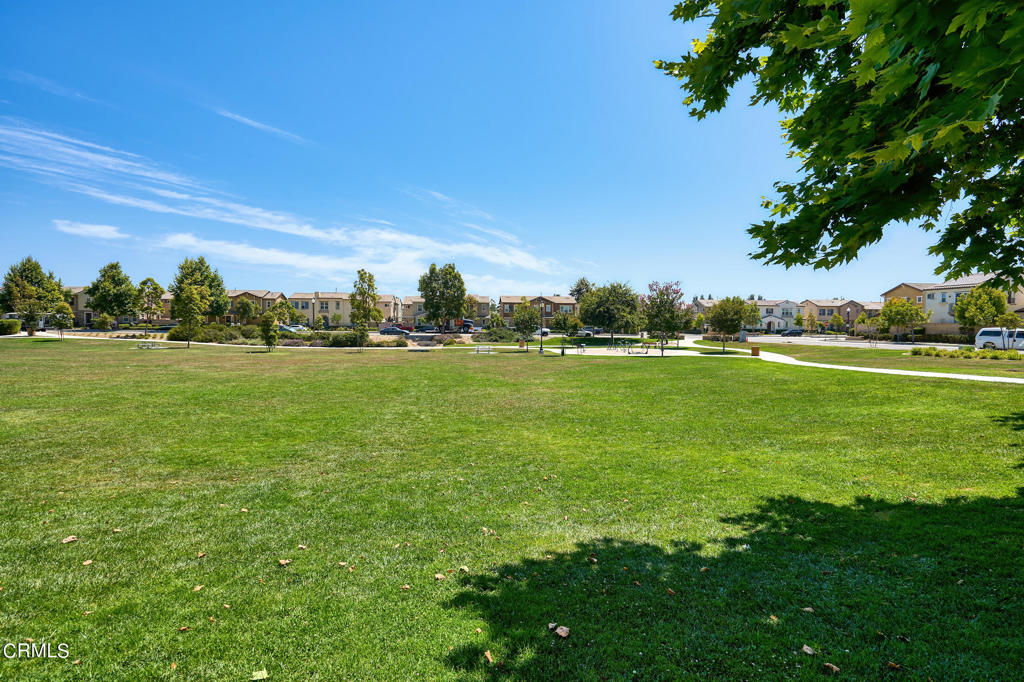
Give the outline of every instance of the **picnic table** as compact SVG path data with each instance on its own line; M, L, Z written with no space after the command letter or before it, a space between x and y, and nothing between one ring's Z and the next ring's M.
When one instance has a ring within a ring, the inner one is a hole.
M137 349L163 349L167 347L159 345L157 341L141 341L136 345Z

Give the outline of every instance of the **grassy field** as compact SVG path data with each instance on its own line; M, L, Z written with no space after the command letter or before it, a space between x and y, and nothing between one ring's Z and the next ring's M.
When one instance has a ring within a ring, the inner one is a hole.
M247 679L265 669L271 679L533 679L820 678L829 662L849 679L1012 679L1024 657L1024 406L1019 387L800 368L743 359L676 358L664 361L507 353L279 350L270 354L242 346L138 351L133 342L0 339L0 557L0 642L68 643L69 659L0 660L2 679ZM551 622L571 629L564 639L548 629Z
M726 343L727 348L748 349L753 345L759 345L762 350L787 355L804 361L872 367L1012 377L1024 378L1024 362L1005 360L971 359L911 356L910 350L861 348L799 344L766 343L760 344L753 340L747 343ZM709 341L697 341L698 344L721 349L721 343Z

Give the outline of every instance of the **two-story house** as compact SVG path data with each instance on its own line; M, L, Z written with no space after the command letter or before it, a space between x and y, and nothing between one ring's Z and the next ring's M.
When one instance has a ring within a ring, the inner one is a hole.
M820 324L829 325L833 315L837 313L842 320L844 327L850 327L864 309L863 304L852 299L805 299L802 303L804 317L812 313Z
M515 307L525 301L529 305L539 308L543 327L549 327L555 314L562 313L578 316L579 312L576 299L570 296L561 296L557 295L545 296L502 295L499 299L500 313L507 326L511 326Z
M753 301L758 307L761 318L761 328L769 332L793 328L796 315L802 313L802 305L798 302L786 299L776 300L760 299Z
M238 317L236 309L236 305L240 300L246 299L253 303L258 316L267 310L277 302L286 300L285 294L279 292L264 290L238 290L228 289L226 293L230 301L230 307L228 312L225 316L225 322L230 323L238 323L242 322Z

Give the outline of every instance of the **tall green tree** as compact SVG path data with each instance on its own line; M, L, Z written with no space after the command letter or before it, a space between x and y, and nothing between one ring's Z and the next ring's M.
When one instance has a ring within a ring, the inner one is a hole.
M164 314L162 298L164 291L163 287L152 278L146 278L139 283L137 294L137 305L139 313L146 321L147 328L146 332L148 336L150 326L153 320Z
M958 323L964 327L978 327L993 326L996 318L1003 314L1007 311L1007 298L1005 293L990 286L982 285L958 296L954 305L953 314Z
M439 325L442 329L446 329L449 321L460 318L464 315L465 308L466 290L463 278L451 262L439 268L433 262L427 271L419 279L419 293L424 299L425 317L433 324Z
M98 276L83 292L91 299L90 307L97 313L104 313L116 318L132 314L137 311L139 290L123 270L118 262L111 262L100 268Z
M640 297L640 308L643 312L645 323L645 330L660 341L661 355L664 356L665 340L670 336L674 336L685 329L692 320L692 312L684 305L683 294L678 281L662 283L655 281L648 284L648 294Z
M747 311L747 304L741 297L733 296L718 300L708 311L707 320L712 329L721 335L723 354L725 351L725 337L737 334L742 328Z
M583 297L594 289L594 285L585 277L580 277L572 286L569 290L569 295L573 297L578 302L582 301Z
M541 327L541 316L539 308L531 305L525 300L515 306L513 313L512 321L520 340L525 341L527 350L529 350L529 344L537 330Z
M51 311L48 320L49 324L58 329L60 339L64 340L64 330L74 326L74 315L71 306L65 302L61 302Z
M0 312L15 312L21 300L37 300L43 313L54 309L59 303L67 301L68 293L63 286L60 279L55 277L52 271L44 272L39 262L28 256L15 264L11 265L4 278L0 294Z
M808 311L808 312L804 320L804 328L811 333L817 332L818 328L818 323L816 315L813 311Z
M186 331L187 348L190 348L191 339L202 324L210 308L210 295L205 286L199 286L187 284L180 284L178 289L175 293L175 303L177 307L177 314L176 318Z
M279 334L277 327L278 319L276 315L272 310L268 310L261 316L259 328L261 340L266 347L268 352L272 352L277 345Z
M902 299L891 299L885 302L879 316L879 328L891 330L895 328L897 333L902 329L909 329L912 342L914 338L914 329L917 325L925 323L929 316L921 308L907 300Z
M656 67L680 82L691 114L699 119L722 109L739 82L752 86L751 104L777 106L786 118L781 123L792 156L800 159L800 179L775 183L777 197L763 202L772 217L748 229L760 245L754 256L769 263L830 268L852 261L862 248L881 239L884 228L895 221L920 224L925 230L942 230L930 252L942 258L938 271L954 277L977 271L997 273L1001 284L1024 281L1024 175L1020 172L1024 150L1024 15L1020 0L935 0L911 2L872 0L798 1L682 0L671 13L674 20L711 23L705 40L694 40L692 50L678 61L655 61ZM955 213L940 227L943 210L952 203Z
M842 328L844 324L844 321L837 311L829 318L829 324L833 330L838 330Z
M798 312L794 318L794 326L803 328L805 322L804 318L802 314Z
M206 261L203 256L194 259L186 258L179 264L177 272L168 290L174 295L171 307L171 318L181 320L182 308L183 304L178 301L182 287L188 284L200 288L205 288L207 292L207 308L204 312L204 316L215 317L223 317L230 308L230 300L223 285L223 281L217 270L212 268Z
M353 284L353 291L351 295L351 312L350 319L353 324L368 327L376 324L383 320L383 312L378 306L378 295L373 274L361 269L357 273L357 277Z
M240 296L234 303L234 312L240 324L245 324L255 318L258 312L255 304L249 299L244 296Z
M761 318L760 311L756 303L752 302L754 299L750 298L745 306L743 318L743 325L749 328L756 328L760 326L761 322Z
M551 329L556 332L562 334L564 338L568 338L571 345L576 336L583 327L583 323L575 316L568 313L558 312L553 315L551 325ZM564 343L563 345L563 356L564 354Z
M614 346L614 333L625 330L636 321L639 308L638 296L627 284L620 282L614 282L594 289L585 295L579 305L581 320L586 324L603 327L611 332L611 341Z
M1016 348L1021 338L1017 331L1024 326L1024 322L1018 314L1011 311L1007 311L996 317L993 325L999 327L1004 336L1008 338L1004 349L1008 350Z
M267 310L273 313L277 321L282 324L287 323L296 324L305 319L305 316L291 303L287 301L277 301Z

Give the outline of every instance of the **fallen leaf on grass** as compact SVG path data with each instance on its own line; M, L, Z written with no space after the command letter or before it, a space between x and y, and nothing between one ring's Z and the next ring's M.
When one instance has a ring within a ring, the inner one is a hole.
M225 604L221 605L226 609L230 609L231 607L230 605L225 603Z
M305 550L308 548L304 545L299 544L298 547L299 550Z
M466 566L460 566L459 569L458 569L460 573L464 574L468 574L470 569Z
M435 582L436 581L443 581L447 578L446 577L443 573L438 573L434 575Z
M567 638L570 633L570 629L565 626L560 626L555 629L555 633L559 636L563 638Z
M488 663L493 664L494 661L491 653L488 649L484 652L484 656Z
M549 630L553 630L557 627L557 623L553 622L548 624L548 628Z
M888 668L895 670L897 670L901 669L901 665L892 661L888 661L887 664Z
M183 626L179 628L179 631L182 632L190 630L190 627L188 626Z
M199 552L197 556L197 558L202 558L206 556L206 553L204 552Z
M634 585L640 587L641 585L641 583L639 581L635 580L633 581L632 581Z
M773 624L777 624L780 620L773 614L769 616L769 621Z
M83 566L88 566L92 564L93 562L93 560L89 559L90 560L86 560L83 562Z
M344 567L347 566L347 562L338 562L338 564L340 567Z
M269 678L269 675L265 668L264 670L255 671L251 674L250 681L265 680Z
M242 508L241 507L240 512L247 513L248 511L248 509L246 508Z
M177 667L177 666L176 662L172 662L170 666L171 670L175 670Z
M669 595L674 596L676 593L673 589L669 588L666 588L666 591Z
M80 659L77 659L72 662L72 665L78 665L81 663Z
M117 533L119 533L123 531L119 528L114 528L112 532Z
M194 587L193 587L192 591L195 592L197 592L203 589L204 585L198 585Z
M809 646L805 644L806 645L803 645L801 650L806 654L809 655L815 655L815 651Z
M801 610L804 612L810 613L814 613L814 611L813 607L803 607Z
M349 566L348 569L349 573L354 572L355 568L354 564L353 566Z
M291 559L279 559L279 565L284 566L285 566L291 563Z
M61 543L64 544L77 541L78 539L76 536L72 535L61 540Z
M476 628L475 631L478 635L479 634L482 632L481 628Z
M825 671L831 674L836 674L840 672L840 668L837 666L829 662L825 662L823 668L824 666Z
M411 587L407 584L403 585L402 585L401 589L404 590L409 590L410 588Z

